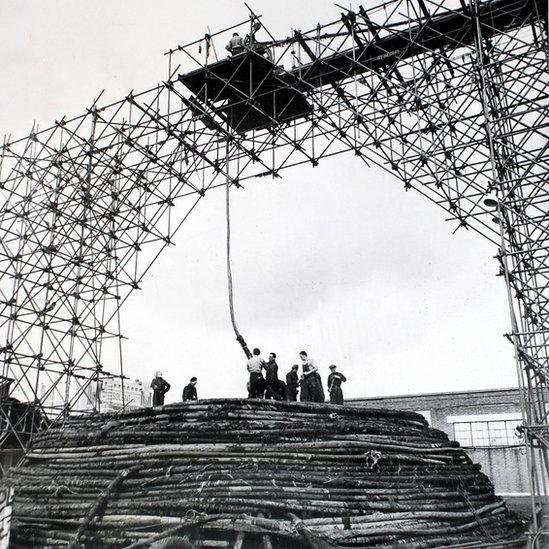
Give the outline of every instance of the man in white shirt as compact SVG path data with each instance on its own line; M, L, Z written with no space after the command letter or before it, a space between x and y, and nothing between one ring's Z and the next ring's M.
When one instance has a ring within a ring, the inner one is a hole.
M303 351L299 354L302 364L302 369L303 373L301 379L301 391L300 400L307 402L319 402L321 403L325 401L325 397L320 376L318 372L318 368L314 360L308 357L307 352Z
M260 349L256 348L253 351L253 356L247 362L247 369L250 374L249 385L250 385L249 394L249 398L263 398L263 396L265 385L264 379L262 374L262 370L265 366L265 361L260 356Z
M226 48L233 56L243 52L244 50L244 41L237 32L234 32L232 37L226 47Z

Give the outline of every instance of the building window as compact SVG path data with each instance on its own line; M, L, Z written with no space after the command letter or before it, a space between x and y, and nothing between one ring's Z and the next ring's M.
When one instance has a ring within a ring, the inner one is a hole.
M516 419L511 420L510 419L500 420L474 421L453 422L454 438L462 446L468 447L515 446L522 443L517 428L520 424L520 420Z

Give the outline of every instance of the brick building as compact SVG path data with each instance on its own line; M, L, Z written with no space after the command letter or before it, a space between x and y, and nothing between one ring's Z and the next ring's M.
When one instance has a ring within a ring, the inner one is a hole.
M513 496L526 496L529 492L526 458L520 435L515 428L522 423L518 388L468 391L354 399L348 402L352 404L419 412L425 417L431 426L447 433L450 439L457 440L475 462L481 464L483 472L492 480L497 494L508 497Z

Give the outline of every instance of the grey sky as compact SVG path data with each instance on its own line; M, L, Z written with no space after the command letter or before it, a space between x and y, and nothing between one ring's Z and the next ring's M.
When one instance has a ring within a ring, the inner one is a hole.
M282 179L252 181L233 195L233 268L238 323L249 344L278 354L282 373L287 371L303 348L319 361L324 379L332 362L338 364L349 380L344 389L348 397L510 386L516 385L512 349L502 336L509 328L504 282L496 277L495 249L471 232L461 231L452 236L453 226L444 222L445 213L417 194L404 192L401 183L349 156L323 161L318 168L300 168L284 173ZM0 27L4 41L0 54L1 131L16 136L28 133L34 119L42 127L63 116L81 113L104 87L106 101L117 99L134 89L148 88L166 76L165 50L227 25L247 17L246 7L237 1L81 1L33 0L22 2L0 1ZM159 260L140 292L132 297L123 311L126 374L149 379L158 368L175 388L167 400L177 400L189 377L197 375L199 396L240 396L245 394L245 362L231 329L228 315L224 247L224 196L214 192L191 216L175 243ZM261 1L251 2L273 34L286 37L292 28L311 28L319 21L337 19L340 10L328 1Z

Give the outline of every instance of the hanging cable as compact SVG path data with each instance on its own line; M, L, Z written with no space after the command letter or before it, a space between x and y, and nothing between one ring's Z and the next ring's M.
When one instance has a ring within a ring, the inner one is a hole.
M231 241L230 218L230 187L229 164L229 140L227 137L226 144L226 217L227 237L226 241L227 261L227 274L228 284L229 306L231 321L236 338L236 339L241 346L248 360L252 355L243 337L240 333L236 324L236 321L234 309L234 301L232 275L231 264Z

